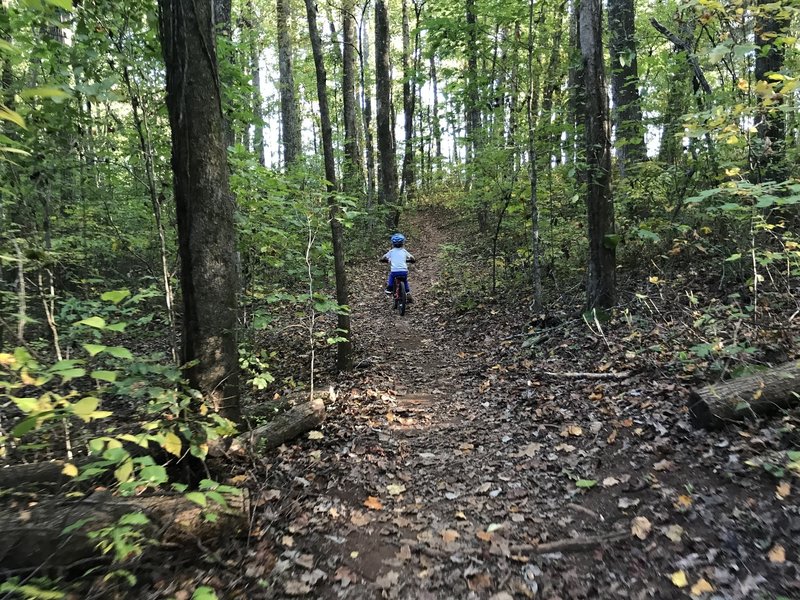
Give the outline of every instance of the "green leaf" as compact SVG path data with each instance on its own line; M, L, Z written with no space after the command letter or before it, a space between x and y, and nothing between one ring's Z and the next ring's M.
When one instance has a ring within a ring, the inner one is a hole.
M42 86L40 87L23 89L19 94L22 99L37 98L65 99L71 97L70 93L60 88L51 86Z
M92 397L91 396L82 399L76 403L72 405L72 412L76 415L87 421L91 418L92 413L96 410L99 405L100 401L98 398Z
M84 349L85 349L89 352L90 356L94 356L101 352L105 351L107 347L103 345L91 344L83 344Z
M185 495L186 499L191 501L201 506L205 507L207 504L207 500L205 494L200 492L190 492Z
M84 376L86 373L85 369L81 368L75 368L59 371L57 373L62 379L62 383L63 383L75 378Z
M787 456L789 460L793 462L800 461L800 451L787 451Z
M604 247L610 250L615 250L621 240L621 236L618 234L608 234L604 236L603 243Z
M105 381L111 383L115 382L117 378L117 372L115 371L101 370L91 371L91 377L98 380Z
M102 318L97 316L93 316L82 320L75 323L75 325L84 325L92 327L99 329L104 329L106 326L106 321Z
M14 437L19 438L23 436L30 431L35 427L38 419L41 415L32 417L28 417L19 423L12 429L11 434Z
M45 0L49 5L55 6L64 10L68 12L72 12L73 6L72 0Z
M207 586L199 586L194 592L192 596L192 600L218 600L218 597L213 589Z
M123 359L134 359L133 355L127 348L121 347L106 347L106 352L112 356Z
M126 289L121 290L107 291L101 295L101 300L105 301L109 301L115 304L117 304L130 295L130 291Z
M142 468L140 472L140 477L154 484L161 484L168 481L168 476L165 468L160 465L153 465Z
M583 479L579 479L576 483L576 487L581 488L589 488L593 487L597 484L597 480Z
M124 332L125 329L127 325L128 324L124 322L120 322L118 323L110 324L106 326L107 331L108 330L120 332Z
M151 522L150 521L147 516L142 513L129 513L120 517L118 521L118 525L145 525Z

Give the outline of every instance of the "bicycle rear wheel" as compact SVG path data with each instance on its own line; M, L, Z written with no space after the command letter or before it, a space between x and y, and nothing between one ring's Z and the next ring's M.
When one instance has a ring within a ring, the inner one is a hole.
M401 281L399 284L399 291L397 303L397 307L401 316L405 315L407 303L405 286L405 282Z

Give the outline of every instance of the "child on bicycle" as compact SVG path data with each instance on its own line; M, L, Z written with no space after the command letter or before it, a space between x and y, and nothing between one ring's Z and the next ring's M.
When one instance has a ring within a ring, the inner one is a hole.
M398 275L404 277L407 300L410 304L413 300L411 298L411 292L408 280L408 263L416 263L415 258L404 248L405 236L400 233L396 233L391 236L392 249L387 252L380 260L390 264L390 271L385 292L388 296L393 293L395 279Z

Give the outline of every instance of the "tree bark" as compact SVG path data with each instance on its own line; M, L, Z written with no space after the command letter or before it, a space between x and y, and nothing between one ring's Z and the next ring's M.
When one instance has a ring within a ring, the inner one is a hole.
M290 33L290 0L277 0L277 21L279 76L279 85L284 158L284 166L289 167L295 163L302 154L301 122L293 75L291 38Z
M109 560L96 549L97 540L89 538L88 533L111 525L126 514L144 514L151 522L143 528L146 535L156 536L162 542L188 543L195 540L212 541L241 531L247 524L249 505L247 494L228 499L229 508L210 506L211 511L217 514L217 520L212 522L202 518L203 508L180 495L122 498L99 492L79 500L41 499L24 510L0 507L0 580L5 575L21 574L35 570L47 573L82 566L84 573L88 566ZM66 528L86 518L86 524L70 533L63 533Z
M759 415L769 415L800 404L800 361L793 361L771 369L747 376L737 378L692 391L688 404L691 422L694 426L712 428L720 426L727 421L735 421Z
M343 55L343 106L345 135L344 152L343 187L344 191L352 195L363 195L363 163L359 146L356 86L356 47L357 41L355 15L355 0L345 0L342 5Z
M260 67L261 47L259 39L261 30L256 25L259 19L253 1L247 1L248 20L250 24L250 57L251 75L253 90L252 104L254 123L253 148L258 157L260 166L266 166L263 107L263 99L261 85L261 71Z
M337 302L340 308L337 321L337 336L344 339L337 343L337 369L341 371L350 369L352 365L352 347L349 311L345 311L348 304L348 287L345 263L343 226L339 219L340 210L336 197L336 176L333 147L333 140L327 93L327 78L322 51L322 45L317 25L317 16L314 0L305 0L311 46L314 59L323 149L326 184L328 195L329 218L332 236Z
M542 294L540 244L540 230L538 200L538 185L535 118L534 101L534 95L537 91L534 87L533 62L534 48L534 29L533 24L534 0L530 0L529 11L528 46L527 66L528 72L527 116L528 132L527 140L528 144L528 169L530 192L530 198L529 202L531 221L531 236L532 268L531 273L534 298L534 306L537 311L542 308Z
M369 12L369 0L367 0L362 11L361 25L359 29L360 65L360 79L363 108L363 124L366 155L367 187L367 208L371 207L376 192L374 146L372 127L372 100L371 85L367 86L367 71L370 57Z
M758 181L785 181L789 174L786 158L786 127L784 111L780 110L785 100L782 93L760 99L760 108L756 123L759 139L756 160ZM756 80L771 85L776 85L775 81L769 79L770 73L779 73L784 67L784 41L778 42L787 33L790 23L790 14L781 2L758 0L756 10L755 39L760 51L756 52L755 71Z
M396 161L394 138L392 128L392 108L390 62L389 51L390 45L389 18L386 0L375 0L375 65L377 117L377 141L379 160L380 189L379 200L391 211L395 211L397 207L397 184ZM388 228L393 228L397 225L394 220L396 215L392 212L387 223Z
M182 362L188 365L187 372L190 385L199 390L216 412L235 421L239 421L239 368L236 332L238 278L234 221L235 203L229 188L220 89L215 51L211 4L190 0L159 0L160 35L166 68L167 102L172 134L172 160L183 300Z
M299 404L280 414L267 424L252 430L235 438L229 449L230 453L239 454L258 451L269 451L317 427L325 419L325 405L321 397L315 397L312 401Z
M477 156L479 130L481 125L478 84L477 80L478 64L478 51L477 47L478 35L477 16L475 8L475 0L466 0L466 46L465 51L467 59L465 106L466 116L465 130L467 141L467 151L465 160L467 168L467 190L471 189L473 178L471 172L471 166ZM488 225L488 207L482 205L478 211L478 221L480 230L484 231Z
M414 155L415 151L413 142L414 134L415 85L411 55L412 51L411 46L408 4L409 0L402 0L402 38L403 100L404 122L404 150L401 180L401 194L407 201L413 197L413 189L415 176L414 169Z
M608 102L605 82L602 41L602 16L600 0L579 0L579 34L582 62L582 77L586 96L584 126L587 172L587 187L586 198L588 219L589 257L587 285L587 302L589 308L610 308L616 301L615 279L615 256L616 240L612 237L614 233L614 208L610 185L610 137L608 115Z
M432 132L435 144L435 152L434 156L436 160L437 170L441 162L442 152L442 140L441 125L439 115L438 82L436 59L435 53L431 51L430 62L430 79L432 90L432 96L431 100L432 108Z
M630 166L646 159L646 153L639 93L637 46L635 35L635 9L633 0L608 0L608 24L610 32L611 80L612 98L614 106L613 116L616 144L617 169L621 178L625 177Z

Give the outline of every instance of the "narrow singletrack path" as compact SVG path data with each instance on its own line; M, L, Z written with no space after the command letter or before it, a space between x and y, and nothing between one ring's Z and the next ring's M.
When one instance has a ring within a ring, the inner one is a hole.
M296 442L265 458L253 534L269 540L273 562L254 546L250 576L263 574L263 597L448 599L453 598L687 598L669 579L681 567L699 574L721 573L713 549L727 533L716 530L716 520L740 519L740 525L756 532L760 526L757 511L745 524L735 504L720 510L721 498L743 495L718 473L725 460L722 437L690 432L671 385L644 374L621 380L557 380L543 372L605 369L581 347L563 343L556 356L530 361L522 347L520 308L487 305L469 313L454 311L442 282L441 245L447 241L433 214L422 214L410 226L408 249L420 259L409 275L415 301L404 318L395 314L383 294L386 270L377 262L352 270L353 330L360 357L356 369L334 383L337 394L320 434ZM747 500L765 514L782 510L769 485ZM725 562L727 577L737 577L757 559L753 551ZM570 542L541 553L538 545L564 541ZM632 525L647 522L641 537L632 536ZM736 589L745 589L756 580L740 579Z

